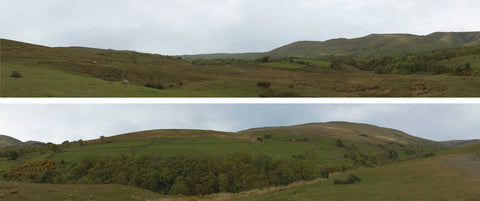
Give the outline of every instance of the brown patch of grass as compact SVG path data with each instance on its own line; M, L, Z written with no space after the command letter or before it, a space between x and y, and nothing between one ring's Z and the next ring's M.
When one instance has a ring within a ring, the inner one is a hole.
M415 82L411 87L411 96L416 96L428 93L431 89L430 85L423 81L419 82Z
M381 97L389 95L392 91L392 89L393 88L389 87L385 89L380 89L367 91L365 92L365 96L370 97Z

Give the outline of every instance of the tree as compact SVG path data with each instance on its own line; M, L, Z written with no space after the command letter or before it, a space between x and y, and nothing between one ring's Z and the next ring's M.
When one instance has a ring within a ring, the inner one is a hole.
M257 62L268 63L270 60L271 59L270 56L266 56L262 57L256 60Z
M106 143L106 141L105 136L101 135L103 136L100 136L101 145L102 144Z
M338 139L336 141L336 146L338 147L345 148L345 146L342 140Z
M14 151L10 151L9 156L9 160L16 160L17 159L19 155L17 151L13 150Z
M471 68L471 66L469 62L467 62L465 66L465 70L470 70Z
M176 195L180 194L183 195L188 195L189 193L189 191L185 184L185 180L183 176L178 176L175 180L175 182L172 187L169 193L169 194Z

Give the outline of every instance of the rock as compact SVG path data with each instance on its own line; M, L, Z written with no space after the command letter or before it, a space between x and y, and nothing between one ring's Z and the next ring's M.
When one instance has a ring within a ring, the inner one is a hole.
M129 85L129 81L127 79L123 79L122 81L122 85L123 84Z

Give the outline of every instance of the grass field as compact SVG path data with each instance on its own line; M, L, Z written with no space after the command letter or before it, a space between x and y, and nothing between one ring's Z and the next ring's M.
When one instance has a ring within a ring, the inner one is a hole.
M391 164L382 167L357 170L342 174L314 184L298 186L289 189L266 194L254 195L232 200L267 200L339 200L346 201L351 200L380 201L393 200L397 201L422 200L462 200L467 201L480 200L480 169L475 170L462 167L462 164L452 162L460 155L443 155L437 157ZM342 178L349 174L354 174L358 176L363 180L360 183L347 185L334 185L333 180L337 178Z

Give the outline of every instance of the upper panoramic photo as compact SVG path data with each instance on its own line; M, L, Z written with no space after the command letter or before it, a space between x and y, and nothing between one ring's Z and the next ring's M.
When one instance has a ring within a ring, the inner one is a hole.
M7 97L480 97L480 3L476 0L411 1L379 0L364 1L355 0L321 1L317 0L279 1L272 0L258 1L251 0L157 1L102 0L64 1L2 0L0 4L0 97Z

